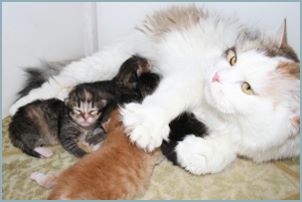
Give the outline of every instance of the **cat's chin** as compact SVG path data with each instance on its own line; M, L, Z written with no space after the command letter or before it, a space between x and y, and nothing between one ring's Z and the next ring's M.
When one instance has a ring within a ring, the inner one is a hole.
M205 89L205 99L208 104L209 105L215 109L220 113L225 114L235 114L235 110L234 109L229 102L225 99L223 91L220 83L209 83Z

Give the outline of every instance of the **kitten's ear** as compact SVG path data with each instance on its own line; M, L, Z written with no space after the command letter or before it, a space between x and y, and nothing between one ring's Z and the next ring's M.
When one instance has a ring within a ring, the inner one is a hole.
M150 67L148 62L147 59L143 58L139 58L137 62L138 68L136 72L137 76L139 76L143 73L148 72L150 71Z
M286 19L285 17L282 25L280 29L280 34L281 32L279 40L279 45L278 45L280 49L284 48L288 46L287 39L287 24Z
M69 99L70 100L68 97L64 99L65 106L66 105L70 104L69 103Z
M108 104L108 100L104 99L100 99L97 103L97 107L99 108L103 108L104 107Z

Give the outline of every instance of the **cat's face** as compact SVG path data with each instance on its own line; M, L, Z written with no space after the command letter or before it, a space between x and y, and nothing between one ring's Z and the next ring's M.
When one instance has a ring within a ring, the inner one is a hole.
M300 118L300 73L299 64L293 60L282 56L269 56L263 52L252 50L241 52L234 47L225 51L220 60L215 64L213 69L208 75L205 87L205 97L209 105L213 106L217 111L223 115L233 115L238 118L246 121L248 120L260 127L260 124L255 122L261 121L266 124L278 123L288 128L285 131L292 130L291 125L298 127Z
M84 127L88 127L96 123L96 122L101 115L102 109L106 106L107 102L105 99L102 99L98 98L97 93L91 92L87 89L83 88L75 88L70 94L68 99L66 100L66 104L69 108L69 114L72 119L79 125Z

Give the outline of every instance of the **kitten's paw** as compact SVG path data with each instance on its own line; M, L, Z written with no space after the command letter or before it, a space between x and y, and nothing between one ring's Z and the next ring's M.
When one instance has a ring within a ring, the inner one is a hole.
M38 147L33 150L37 152L40 154L45 158L50 158L53 154L53 153L50 149L43 147Z
M155 107L145 107L139 104L135 103L130 103L125 106L121 111L122 117L126 132L132 141L137 143L136 144L140 147L148 151L152 151L153 150L161 145L163 139L167 139L170 130L168 124L163 120L164 115L162 111Z
M193 174L198 175L204 174L215 173L222 171L229 162L223 159L225 154L220 153L215 146L211 144L205 139L197 137L193 135L188 135L183 141L179 142L175 149L177 154L177 160L180 165L188 171Z
M39 172L33 172L30 177L30 179L36 182L41 186L45 188L49 188L53 187L54 183L52 182L55 180L50 180L54 177L50 176L49 176Z
M45 187L45 182L47 178L48 177L44 174L39 172L34 172L30 175L30 179L36 182L40 185L44 187Z

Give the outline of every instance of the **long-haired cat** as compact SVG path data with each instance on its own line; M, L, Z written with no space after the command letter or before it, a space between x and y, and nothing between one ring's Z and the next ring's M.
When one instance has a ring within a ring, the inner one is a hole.
M220 171L235 159L237 155L242 155L250 158L257 162L293 157L299 155L300 147L299 139L300 121L300 77L299 59L287 42L285 32L282 36L272 37L242 24L234 18L224 17L193 6L182 7L172 7L149 16L129 35L119 43L114 45L80 61L66 66L60 74L54 77L54 81L50 80L41 87L31 91L28 95L20 99L11 107L10 112L15 113L17 108L39 98L48 98L58 96L66 96L66 90L70 87L84 81L102 80L110 78L118 71L119 65L131 55L137 53L151 60L152 70L160 74L162 79L158 87L152 95L146 97L142 103L130 103L122 109L123 122L130 138L141 147L151 151L162 144L163 139L168 139L170 122L184 111L192 112L198 120L204 122L210 133L204 138L188 136L176 146L177 158L181 165L191 172L197 174L211 173ZM84 70L87 74L83 75Z

